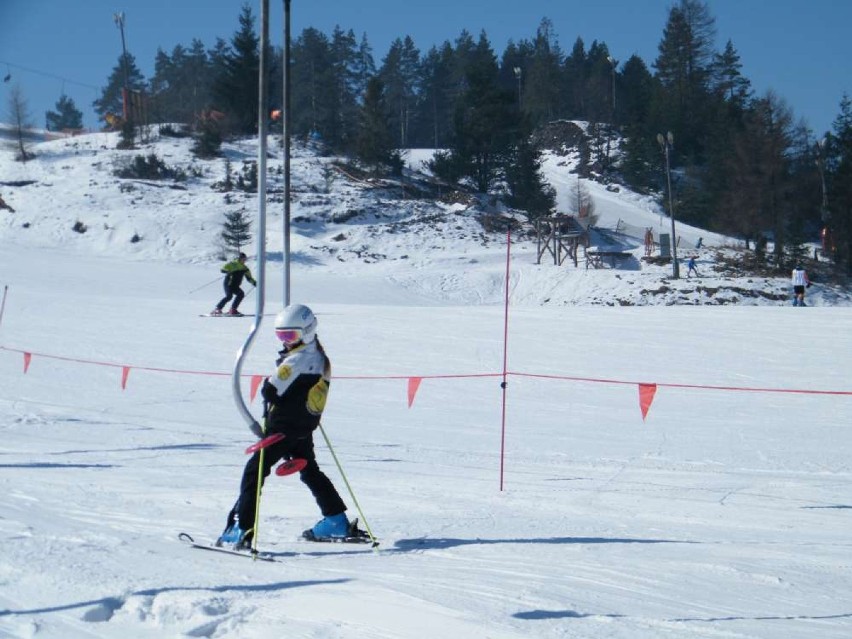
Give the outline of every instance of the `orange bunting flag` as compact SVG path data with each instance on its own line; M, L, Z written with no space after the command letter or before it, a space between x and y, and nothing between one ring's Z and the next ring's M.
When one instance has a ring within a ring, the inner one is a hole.
M24 373L26 374L28 370L31 360L31 353L27 352L23 352L24 360Z
M641 383L639 386L639 395L640 405L643 421L645 420L649 409L653 401L657 388L656 384Z
M123 366L122 369L122 375L121 386L123 390L126 388L127 380L129 375L130 369L131 368L127 366Z
M262 381L262 376L258 375L254 375L251 377L250 390L250 401L254 401L259 387Z
M410 408L412 405L416 394L419 388L422 378L420 377L408 377L408 407Z

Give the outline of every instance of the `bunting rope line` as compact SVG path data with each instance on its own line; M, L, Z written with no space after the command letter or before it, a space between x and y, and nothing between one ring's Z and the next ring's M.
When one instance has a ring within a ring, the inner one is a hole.
M852 391L838 391L803 389L793 389L762 387L746 387L677 383L653 382L658 387L706 390L773 393L784 393L803 394L852 396ZM650 382L641 382L625 380L540 374L519 372L508 372L511 376L595 383L629 385L636 385Z
M800 394L839 396L852 396L852 391L761 387L750 387L704 384L694 384L663 382L643 382L605 378L588 377L533 373L517 371L507 371L506 376L539 379L546 379L577 382L623 385L654 385L661 388L672 388L740 392ZM0 351L22 354L26 357L36 357L83 364L105 366L127 370L132 369L144 371L177 374L230 377L232 373L133 365L54 355L8 347L0 345ZM361 381L449 379L502 378L503 372L454 374L408 374L386 375L334 375L332 379ZM242 377L262 378L262 375L246 373Z

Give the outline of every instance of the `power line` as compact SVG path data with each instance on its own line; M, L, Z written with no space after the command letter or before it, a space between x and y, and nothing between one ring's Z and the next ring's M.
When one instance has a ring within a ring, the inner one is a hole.
M68 83L96 90L100 90L100 88L92 85L76 81L56 74L27 67L0 60L0 65L4 65L27 72L59 80Z

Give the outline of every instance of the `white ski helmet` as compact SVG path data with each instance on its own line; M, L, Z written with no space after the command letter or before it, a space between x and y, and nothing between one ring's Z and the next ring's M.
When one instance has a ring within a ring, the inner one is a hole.
M286 344L290 344L300 341L307 344L315 340L317 325L317 320L310 308L301 304L291 304L276 315L274 326L277 338ZM294 335L289 331L297 331L299 335Z

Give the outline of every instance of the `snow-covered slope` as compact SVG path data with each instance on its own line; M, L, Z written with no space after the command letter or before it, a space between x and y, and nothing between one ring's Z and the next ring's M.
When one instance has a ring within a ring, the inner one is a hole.
M225 179L226 159L200 160L191 156L189 139L162 137L154 130L137 151L116 151L117 133L99 133L33 145L37 158L27 163L13 162L11 153L0 154L0 195L16 212L0 211L0 241L35 248L57 248L82 255L120 256L124 259L202 264L214 265L224 256L219 235L226 211L243 210L255 217L257 196L240 191L224 193L214 187ZM501 303L504 293L506 239L503 233L485 230L479 219L484 209L474 204L417 199L393 185L361 179L339 168L338 162L297 144L292 151L292 267L308 281L319 272L374 282L363 302L380 302L386 287L424 305ZM535 236L530 226L512 235L512 302L527 305L777 304L790 296L787 278L741 278L717 265L717 251L734 241L678 223L682 256L696 254L701 280L671 279L671 266L644 263L641 239L621 236L623 248L633 256L617 269L587 269L584 261L556 266L548 253L538 265ZM650 197L584 180L583 185L593 196L601 228L652 228L656 236L670 231L670 221ZM267 253L270 261L281 260L283 243L282 164L278 139L270 139ZM114 171L149 153L190 176L182 182L118 179ZM558 210L567 211L570 193L578 181L569 158L550 154L542 167L558 194ZM257 155L255 140L224 144L234 180ZM821 285L808 296L813 304L850 304L850 295L839 289ZM411 151L407 164L420 169L425 152ZM701 237L703 249L692 249ZM254 240L248 252L256 253Z
M0 211L0 635L16 639L290 639L421 639L428 637L483 639L848 639L852 626L849 528L852 503L852 392L846 372L852 355L852 310L846 305L799 309L784 305L661 306L671 295L640 295L636 288L674 286L661 271L590 270L535 264L532 240L513 236L508 316L504 315L505 238L485 233L467 209L402 198L337 177L326 190L321 159L298 150L295 169L293 296L319 313L319 335L333 362L333 377L323 425L358 502L351 496L321 434L316 436L318 461L340 490L352 517L364 516L381 542L379 549L300 542L299 534L318 519L318 508L297 477L269 477L261 505L260 543L279 563L257 562L193 550L177 540L179 530L206 541L218 535L235 497L251 435L234 404L231 374L251 318L199 318L221 295L216 238L225 208L255 205L252 197L233 195L232 205L209 186L223 175L223 162L192 162L183 142L158 141L157 154L200 172L183 190L115 179L109 170L127 153L114 152L114 137L100 135L42 145L36 163L0 165L0 182L35 181L0 191L16 212ZM250 377L270 374L278 345L265 317L244 364L240 390L253 415L260 417L260 401L250 398ZM274 313L281 305L280 213L272 210L265 312ZM627 216L636 197L622 192L599 204ZM236 169L254 150L248 142L227 147ZM613 307L621 294L650 306ZM89 227L82 235L69 229L77 220ZM260 299L254 292L243 304L255 309Z

